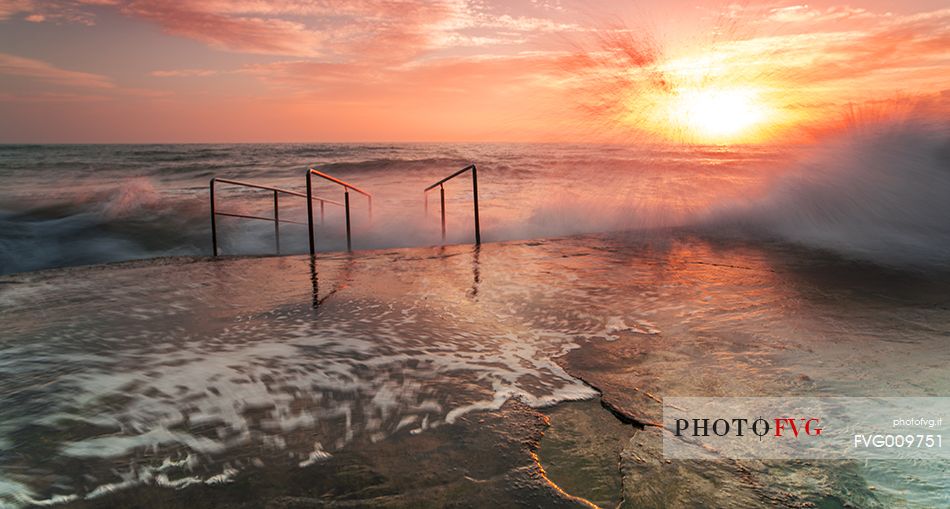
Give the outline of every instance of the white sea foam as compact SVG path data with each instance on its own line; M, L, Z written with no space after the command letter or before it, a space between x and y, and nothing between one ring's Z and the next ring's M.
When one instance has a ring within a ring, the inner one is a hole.
M96 497L147 483L177 489L201 483L226 482L248 466L267 467L260 458L232 461L246 446L279 453L301 467L313 465L361 437L377 442L401 431L416 434L453 422L471 412L498 408L512 397L536 407L595 396L594 390L567 374L552 358L574 348L579 337L549 331L496 326L500 315L463 312L434 293L391 301L350 296L345 313L319 323L297 313L269 312L261 319L234 318L228 327L211 336L180 344L175 348L153 348L168 332L138 328L57 329L52 340L68 344L95 339L93 344L118 346L91 351L45 352L55 366L84 365L97 368L63 371L56 382L69 389L60 405L30 419L51 429L66 426L108 430L59 444L57 454L99 466L86 474L102 483L77 497ZM128 309L141 309L121 318L135 323L164 323L187 307L152 302L152 306L130 305ZM131 461L143 452L162 459L160 463ZM204 478L194 469L221 467L221 473ZM11 493L30 493L26 487L13 487ZM175 308L170 315L155 310ZM118 470L108 465L130 465Z
M323 461L331 457L331 454L323 450L323 445L319 442L314 442L314 450L308 455L307 459L299 463L299 467L304 468L312 465L318 462Z

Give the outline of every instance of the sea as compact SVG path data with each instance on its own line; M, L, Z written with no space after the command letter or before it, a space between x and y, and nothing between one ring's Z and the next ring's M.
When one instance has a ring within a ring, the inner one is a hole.
M209 180L215 176L305 192L305 172L310 166L374 194L372 219L364 196L351 193L353 249L424 246L442 243L438 188L428 194L428 215L424 188L472 163L478 168L480 226L485 240L496 241L601 232L698 228L708 235L735 234L774 238L890 265L944 265L950 256L948 148L946 124L903 122L895 125L869 126L819 144L790 146L600 145L539 144L309 144L147 145L0 145L0 274L163 256L211 255ZM273 222L218 216L220 254L275 254ZM472 186L468 173L445 184L447 244L473 240ZM219 184L216 199L218 212L273 217L273 192ZM343 207L326 202L322 219L314 210L318 251L346 249ZM284 254L308 252L306 226L281 224L281 249ZM306 223L304 197L280 194L280 218ZM317 178L314 193L341 204L343 187Z

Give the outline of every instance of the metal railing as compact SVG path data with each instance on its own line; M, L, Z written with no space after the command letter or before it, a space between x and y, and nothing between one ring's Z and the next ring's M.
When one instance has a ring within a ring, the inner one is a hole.
M351 234L351 226L349 200L349 189L368 197L369 217L372 221L373 201L371 194L359 188L341 180L321 172L312 167L307 169L306 180L306 186L307 190L306 197L311 198L308 202L308 215L309 247L311 256L315 254L315 240L313 224L312 201L312 175L316 175L324 179L344 187L345 228L346 227L347 248L348 252L352 250Z
M477 169L475 164L471 164L447 177L424 189L425 212L428 216L428 192L439 186L440 192L441 222L442 241L444 241L446 237L445 193L444 184L448 181L470 170L472 175L472 183L474 206L474 218L475 244L480 246L480 230L478 200Z
M309 185L307 194L270 186L222 178L213 177L209 184L211 222L212 244L213 257L218 255L216 217L221 216L270 221L274 222L276 251L280 255L280 223L287 223L303 225L308 223L279 218L279 194L285 194L304 198L308 198L308 213L312 216L312 200L320 201L321 223L324 219L325 203L342 206L340 202L320 197L313 197L309 192ZM216 183L221 183L269 191L273 191L274 217L268 217L216 211L215 188Z

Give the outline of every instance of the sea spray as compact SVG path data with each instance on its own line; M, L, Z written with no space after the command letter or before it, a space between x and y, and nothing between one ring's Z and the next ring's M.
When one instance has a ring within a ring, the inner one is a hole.
M7 204L0 204L0 273L11 273L53 267L100 263L158 256L199 254L206 237L204 211L194 203L163 195L147 177L133 177L113 185L94 188L78 187L50 195L39 195L28 200L20 199Z
M913 119L857 125L843 133L811 146L803 147L801 159L781 174L765 197L749 204L720 206L709 223L716 225L732 224L752 232L771 235L810 247L836 252L842 255L890 265L935 266L950 263L950 147L950 124L921 119Z
M162 256L210 254L209 175L227 176L301 191L308 162L374 193L374 215L370 221L363 197L351 196L353 245L357 250L436 245L441 243L438 194L430 196L428 216L423 209L423 188L474 160L479 166L479 200L483 242L607 232L628 232L631 236L662 235L677 228L712 237L740 232L752 241L777 238L883 263L914 264L938 262L950 244L945 226L948 156L946 127L931 121L878 122L807 146L709 146L674 144L641 144L625 145L491 144L339 145L115 146L0 148L8 162L1 175L10 185L0 190L0 273ZM269 254L276 252L272 222L219 217L217 227L222 255ZM468 178L446 184L447 244L473 241L472 193ZM273 212L272 194L221 185L217 193L218 210L269 217ZM323 218L315 211L317 251L340 251L346 248L343 212L339 206L327 205ZM285 223L280 226L282 255L307 252L306 226ZM283 219L306 221L303 198L282 196L279 210ZM64 151L55 180L33 159L44 152L48 165L59 151ZM314 193L342 202L342 192L334 185L319 185ZM142 160L155 152L161 156L157 163ZM248 162L238 167L229 164L239 160Z

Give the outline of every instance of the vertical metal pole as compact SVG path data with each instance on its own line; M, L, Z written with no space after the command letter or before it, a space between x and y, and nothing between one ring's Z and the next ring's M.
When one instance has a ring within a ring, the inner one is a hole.
M480 230L479 215L478 198L477 175L477 169L474 163L471 167L473 189L474 209L475 240L476 245L480 245Z
M348 252L352 250L351 241L351 228L350 219L349 196L348 190L349 189L345 188L344 199L346 228L347 248Z
M446 237L445 200L444 186L440 185L441 215L441 230L443 243Z
M306 178L307 196L308 229L309 235L309 249L312 257L315 253L315 244L313 224L312 197L312 186L311 171L308 167Z
M310 274L312 286L312 306L316 309L319 305L319 292L318 275L315 262L315 257L311 256L310 261Z
M427 219L428 215L428 191L424 191L424 215Z
M474 298L478 296L479 285L481 280L480 275L480 245L476 245L472 250L473 254L473 282L470 294Z
M214 195L216 178L211 178L209 183L210 205L211 226L212 242L212 256L216 257L218 253L217 250L216 225L215 195Z
M320 212L321 224L322 226L325 222L325 201L321 199L320 202Z
M274 219L275 237L276 251L279 256L280 253L280 242L279 219L279 204L278 193L276 190L273 192L274 200Z

